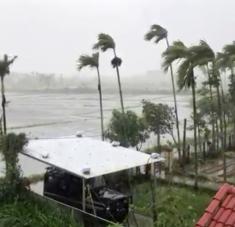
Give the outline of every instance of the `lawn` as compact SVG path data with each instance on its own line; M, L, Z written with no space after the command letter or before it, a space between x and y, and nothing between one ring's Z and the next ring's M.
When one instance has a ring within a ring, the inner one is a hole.
M192 227L201 215L203 214L204 210L212 198L214 193L200 190L196 191L190 188L186 187L181 187L173 185L167 185L162 183L157 185L156 191L156 195L158 216L158 227ZM135 210L140 213L151 216L151 192L149 183L143 183L135 186L134 198L134 202Z
M57 206L54 206L45 201L39 199L27 194L27 195L21 198L16 199L9 201L2 201L0 205L0 227L36 227L34 226L41 227L80 227L83 225L77 224L72 214L62 209Z

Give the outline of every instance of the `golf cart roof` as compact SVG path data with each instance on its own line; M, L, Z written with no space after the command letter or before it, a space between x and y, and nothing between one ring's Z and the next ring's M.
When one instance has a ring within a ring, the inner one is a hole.
M87 179L135 167L145 165L149 163L163 161L163 158L155 156L155 157L135 150L122 147L114 147L111 143L84 137L66 137L68 138L37 139L29 140L22 153L36 160L61 169L83 178Z

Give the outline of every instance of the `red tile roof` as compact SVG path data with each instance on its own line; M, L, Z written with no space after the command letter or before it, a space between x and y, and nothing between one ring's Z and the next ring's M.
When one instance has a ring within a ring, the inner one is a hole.
M234 186L227 184L222 185L220 188L207 208L206 208L205 212L198 222L195 226L198 227L235 227L235 186Z

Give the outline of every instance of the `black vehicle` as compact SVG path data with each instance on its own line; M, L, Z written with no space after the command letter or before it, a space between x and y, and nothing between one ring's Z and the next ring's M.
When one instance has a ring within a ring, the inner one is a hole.
M86 185L87 185L85 194L86 196L86 212L93 213L102 218L115 222L121 222L125 219L128 214L129 204L129 196L123 194L115 190L105 187L104 177L99 177L86 180ZM77 208L82 209L82 196L83 186L82 179L67 172L53 167L49 167L44 177L44 195L66 204Z

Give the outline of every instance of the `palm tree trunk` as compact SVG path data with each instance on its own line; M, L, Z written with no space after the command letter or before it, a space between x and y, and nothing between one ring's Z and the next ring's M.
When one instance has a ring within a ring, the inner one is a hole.
M119 68L117 65L116 68L117 76L118 80L119 92L120 96L120 100L122 112L124 114L125 113L124 108L123 97L121 83L120 77ZM114 53L114 56L117 57L115 49L113 49Z
M157 145L158 149L157 147L159 153L161 153L161 142L160 141L161 137L160 132L158 129L157 136Z
M231 73L231 82L233 86L234 83L234 71L233 67L230 67ZM233 115L233 121L234 129L233 127L234 132L233 141L235 141L235 120ZM234 142L233 143L234 145Z
M202 142L200 130L200 127L201 126L197 125L198 133L198 141L200 156L202 153Z
M99 99L100 105L100 109L101 125L101 137L104 142L104 125L103 120L104 122L103 111L102 96L101 81L99 69L97 66L98 83Z
M175 87L174 77L172 64L170 64L170 70L171 76L172 88L174 100L174 106L176 121L177 134L178 142L177 148L178 150L179 160L181 160L181 143L180 136L179 123L178 112L177 103ZM167 49L169 46L169 42L167 36L166 39Z
M214 110L215 112L214 107L213 96L212 87L212 86L210 82L211 80L211 76L210 74L208 64L207 66L207 70L209 82L209 88L210 96L211 108L211 112L210 112L212 123L211 121L212 125L212 142L214 149L215 147L215 123Z
M231 82L234 83L234 71L233 67L230 67L231 73Z
M196 103L196 99L195 84L194 73L192 70L192 89L193 105L193 114L194 130L194 148L195 164L195 178L194 187L197 191L198 187L198 162L197 145L197 116Z
M215 123L216 129L216 152L219 152L219 124L217 119Z
M227 125L225 108L227 107L223 106L226 104L226 100L224 94L224 90L223 88L221 76L219 74L219 76L221 83L220 85L221 89L221 93L222 103L221 107L223 111L222 110L223 114L222 113L223 117L223 122L224 134L223 132L224 138L224 148L226 151L227 145Z
M223 127L222 110L221 97L220 93L219 84L216 84L217 97L218 107L219 117L219 121L220 133L221 145L223 156L223 177L225 183L227 181L226 160L225 150L224 143L224 134ZM217 76L218 75L213 75L217 77L215 78L218 79Z
M1 78L1 90L2 102L2 106L3 122L3 132L6 136L7 133L6 122L6 113L5 108L6 102L5 95L4 80L4 76L2 75L0 76Z
M152 201L150 202L152 202L151 206L153 222L153 226L156 227L157 227L157 214L156 197L156 182L155 167L155 163L151 163L151 178L153 179L150 179L150 186Z
M183 154L182 158L183 162L183 168L186 162L186 131L187 123L187 119L184 119L184 124L183 139L183 147L182 151L183 149Z

